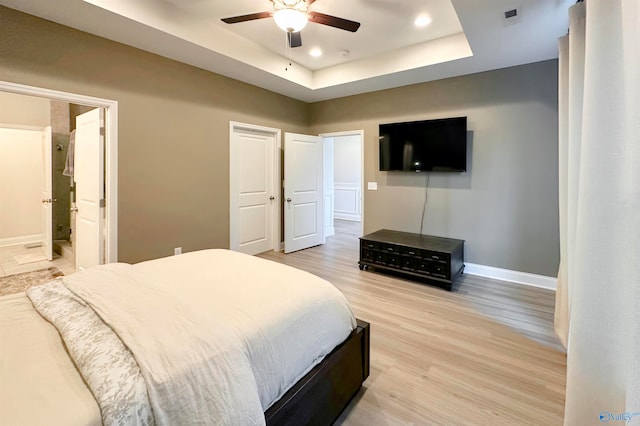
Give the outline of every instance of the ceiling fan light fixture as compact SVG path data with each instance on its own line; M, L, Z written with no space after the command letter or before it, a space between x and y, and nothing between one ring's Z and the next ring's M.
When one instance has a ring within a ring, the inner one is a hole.
M307 14L299 10L292 8L285 8L274 11L273 18L278 27L287 32L298 32L304 28L308 21Z

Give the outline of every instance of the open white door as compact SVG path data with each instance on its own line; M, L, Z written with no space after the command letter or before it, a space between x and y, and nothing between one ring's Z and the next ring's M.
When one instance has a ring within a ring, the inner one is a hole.
M285 253L291 252L322 244L324 223L323 218L323 150L321 137L301 134L285 133L284 165L285 183L284 221L285 231Z
M51 126L47 126L42 133L42 149L43 179L42 202L42 212L43 242L42 249L45 256L50 262L53 258L53 239L52 218L53 210L52 203L56 201L52 197L52 148L51 144L52 132Z
M274 224L275 208L278 204L278 194L275 189L274 172L276 165L276 152L277 142L280 138L280 130L260 127L231 122L230 127L230 249L253 255L274 249L275 228Z
M74 161L74 179L76 183L76 218L74 230L75 238L76 269L80 270L104 263L104 163L104 113L102 108L98 108L76 117L76 127Z

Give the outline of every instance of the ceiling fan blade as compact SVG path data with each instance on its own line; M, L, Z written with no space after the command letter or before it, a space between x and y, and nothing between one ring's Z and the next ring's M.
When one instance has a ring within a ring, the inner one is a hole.
M330 26L352 32L356 32L361 24L357 22L320 13L311 11L313 12L308 12L309 20L312 22Z
M294 48L302 46L301 33L299 32L288 32L287 34L287 38L290 48Z
M227 18L220 19L224 22L228 24L232 24L254 20L266 18L270 18L273 14L272 12L261 12L245 15L243 15Z

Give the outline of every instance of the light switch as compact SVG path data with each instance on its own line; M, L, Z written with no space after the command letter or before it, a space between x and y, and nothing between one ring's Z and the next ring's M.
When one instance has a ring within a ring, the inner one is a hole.
M367 185L368 190L376 190L378 189L377 182L368 182Z

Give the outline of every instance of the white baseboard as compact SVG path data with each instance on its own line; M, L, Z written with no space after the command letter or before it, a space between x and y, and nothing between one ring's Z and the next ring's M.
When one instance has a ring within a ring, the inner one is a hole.
M0 239L0 247L14 246L18 245L22 245L32 243L43 242L43 234L32 234L34 235L29 235L13 237L6 238Z
M361 221L361 215L353 213L343 212L334 210L334 219L337 219L350 221L354 221L358 222Z
M464 273L474 275L500 280L518 284L531 286L548 289L555 291L557 284L557 278L534 274L498 268L494 267L475 264L465 262L465 266Z

